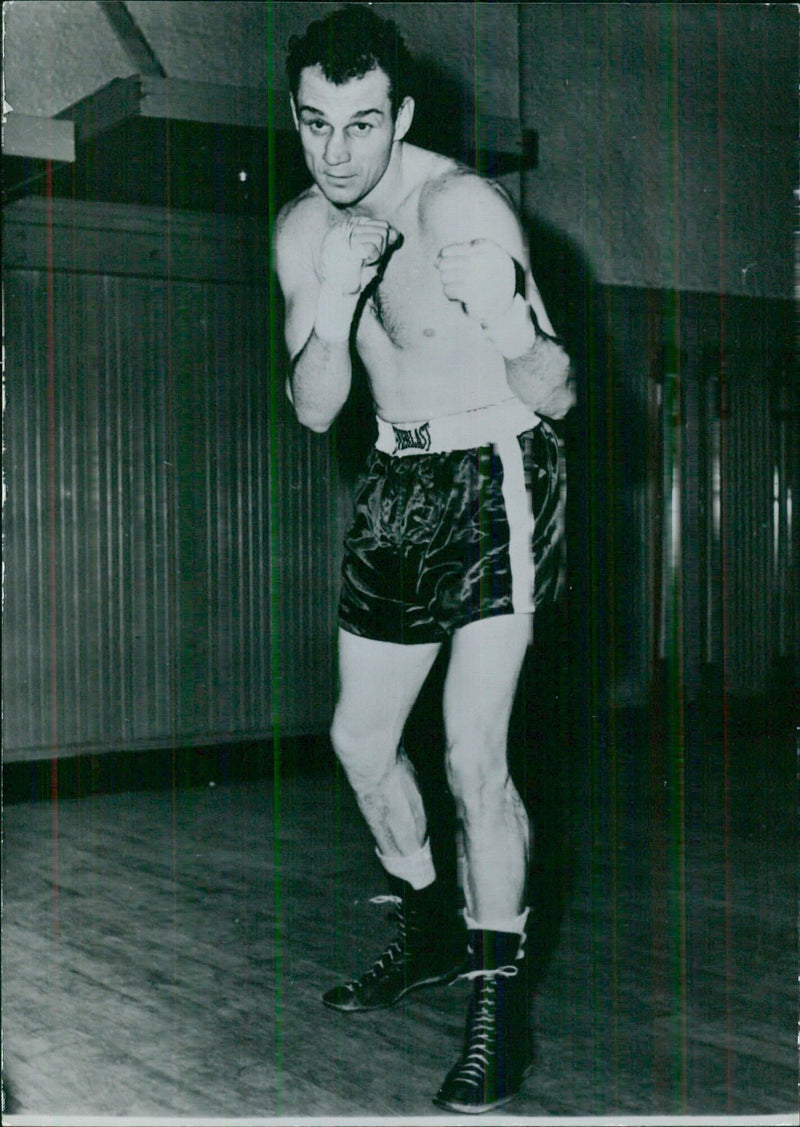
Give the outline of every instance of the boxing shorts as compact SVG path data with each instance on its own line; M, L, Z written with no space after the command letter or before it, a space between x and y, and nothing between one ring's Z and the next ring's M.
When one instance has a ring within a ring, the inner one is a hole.
M563 531L565 480L559 440L549 425L515 399L477 410L408 424L390 423L378 418L378 438L356 487L353 517L345 537L339 615L342 629L367 638L404 644L440 642L468 623L502 614L532 614L544 600L554 598L563 579Z

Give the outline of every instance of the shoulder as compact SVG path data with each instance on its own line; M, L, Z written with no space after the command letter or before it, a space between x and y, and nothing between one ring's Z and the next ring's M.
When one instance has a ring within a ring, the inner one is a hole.
M273 227L273 252L274 264L280 280L286 279L298 269L304 270L315 243L321 239L328 221L326 203L317 188L313 186L280 208Z
M447 166L426 182L420 194L419 208L421 226L435 237L447 242L468 241L475 238L488 238L516 250L521 239L520 225L513 203L502 185L479 176L474 171L450 161Z
M433 166L421 193L421 201L426 207L447 206L466 203L470 201L513 209L509 195L498 182L479 176L474 170L457 162L442 158L441 163Z
M324 223L326 208L325 201L316 187L312 186L281 208L275 221L273 234L277 243L292 243L307 238L311 230Z

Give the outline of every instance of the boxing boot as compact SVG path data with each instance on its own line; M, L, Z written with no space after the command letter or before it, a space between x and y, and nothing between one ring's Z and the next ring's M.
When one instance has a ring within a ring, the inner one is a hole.
M528 1020L529 999L524 954L525 936L514 933L483 931L469 931L469 969L461 977L472 980L473 990L468 1006L466 1029L461 1057L447 1075L433 1102L441 1108L462 1113L483 1113L509 1102L518 1090L532 1060Z
M452 981L465 967L463 956L463 929L452 906L441 904L442 891L437 880L422 890L416 890L408 882L388 874L390 895L373 898L373 903L391 902L394 906L391 916L397 924L397 935L371 967L360 978L349 981L326 992L322 1000L327 1007L346 1012L363 1011L391 1006L412 990L428 985Z

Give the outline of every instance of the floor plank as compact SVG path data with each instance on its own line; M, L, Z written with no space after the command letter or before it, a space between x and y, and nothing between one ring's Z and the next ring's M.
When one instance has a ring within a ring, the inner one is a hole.
M337 979L364 968L392 933L383 909L368 902L383 887L379 868L351 796L338 772L163 790L11 804L4 811L3 1023L4 1063L10 1114L94 1116L437 1117L429 1100L458 1052L468 988L463 982L414 994L392 1011L343 1016L324 1009L318 998ZM540 903L537 918L554 927L553 954L532 1004L537 1062L509 1116L773 1114L797 1110L797 828L784 778L770 792L745 772L723 808L701 794L683 824L661 818L658 804L637 800L601 816L572 802L561 917Z

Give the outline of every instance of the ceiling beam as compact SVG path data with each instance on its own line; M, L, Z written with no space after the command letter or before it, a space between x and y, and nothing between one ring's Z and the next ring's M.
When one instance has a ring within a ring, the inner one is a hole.
M123 0L96 0L107 19L133 67L138 74L160 77L166 77L166 72L147 39Z

